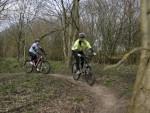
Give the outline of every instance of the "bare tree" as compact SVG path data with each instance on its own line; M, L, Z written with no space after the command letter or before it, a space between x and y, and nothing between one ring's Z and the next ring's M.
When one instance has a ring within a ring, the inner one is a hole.
M129 109L129 113L149 113L150 111L150 91L149 93L150 85L150 61L150 51L145 51L147 50L143 51L142 52L140 62L140 63L136 79L136 81L135 85L132 99L131 104ZM149 40L150 31L149 33L150 27L150 14L149 16L150 8L150 1L148 0L141 0L141 23L142 37L142 46L149 49L150 47L149 42L150 44L150 38Z
M53 19L58 20L58 25L62 31L62 36L61 40L63 41L63 50L64 58L67 64L69 64L71 55L71 48L72 44L75 39L76 36L75 36L79 30L79 0L75 0L71 1L67 0L63 0L59 1L59 0L52 1L48 1L46 0L45 2L45 6L46 6L43 11L42 14L44 18L41 18L48 22L52 22ZM55 22L54 24L56 24Z
M28 26L29 28L29 26L36 17L40 8L41 2L40 0L35 1L33 0L19 0L14 3L16 4L12 4L14 9L13 11L11 7L10 10L10 16L9 18L10 22L10 26L11 24L16 26L16 34L14 36L16 40L17 46L17 58L19 61L22 55L23 55L25 59L26 53L25 55L26 47L26 31Z
M4 18L3 17L3 11L7 10L6 9L6 5L7 6L10 0L0 0L0 19Z
M138 28L138 17L140 13L139 10L139 2L134 0L114 0L110 1L102 0L87 0L86 2L82 2L81 17L81 22L83 26L82 30L83 29L87 29L86 30L91 38L99 42L100 53L101 53L100 57L103 57L107 61L110 59L107 59L117 55L118 51L123 52L129 51L133 47L137 46L136 43L137 41L135 35L139 29Z

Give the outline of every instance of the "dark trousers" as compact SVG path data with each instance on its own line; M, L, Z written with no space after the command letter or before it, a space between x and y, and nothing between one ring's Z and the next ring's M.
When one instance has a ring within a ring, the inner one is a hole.
M81 51L76 52L78 51L72 51L72 53L76 61L76 66L77 70L80 70L80 67L79 66L81 62L81 68L83 68L84 62L84 57L79 57L78 54L82 54L80 55L84 56L84 53Z

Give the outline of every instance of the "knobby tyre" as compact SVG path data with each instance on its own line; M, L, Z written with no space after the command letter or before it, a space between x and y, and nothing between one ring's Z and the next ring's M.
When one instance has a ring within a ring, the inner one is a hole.
M51 69L50 63L47 61L43 61L41 65L41 70L40 68L41 72L41 73L46 74L50 73Z
M86 71L86 76L85 77L86 81L90 86L94 85L94 84L96 80L95 76L93 75L90 67L88 67Z
M77 72L76 63L73 63L72 65L72 69L73 79L75 80L79 80L80 76L80 74L78 75L75 73Z
M24 64L24 69L26 73L31 73L33 71L33 67L30 62L30 60L26 60Z

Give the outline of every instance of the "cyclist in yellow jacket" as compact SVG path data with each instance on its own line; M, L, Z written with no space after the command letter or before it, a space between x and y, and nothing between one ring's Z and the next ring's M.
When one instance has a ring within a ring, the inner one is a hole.
M85 33L79 33L79 39L76 40L72 47L72 53L76 61L76 66L77 70L76 74L80 74L79 65L80 60L81 61L81 65L83 68L84 58L80 56L84 55L84 51L88 49L91 49L92 51L92 48L90 44L85 38L86 37Z

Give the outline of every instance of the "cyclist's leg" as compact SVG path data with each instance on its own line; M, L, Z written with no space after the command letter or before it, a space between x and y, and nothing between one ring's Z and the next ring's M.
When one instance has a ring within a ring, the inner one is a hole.
M34 53L30 52L29 51L29 56L30 54L32 64L35 65L35 63L36 55Z
M79 66L80 59L79 56L77 55L78 53L77 52L73 52L73 55L75 59L76 63L77 72L78 74L80 69Z
M84 63L84 59L85 58L81 57L81 68L83 68Z
M34 54L34 63L37 71L39 72L40 70L37 63L39 63L38 60L38 55Z
M76 65L78 72L80 70L79 65L80 61L80 57L79 57L76 55L75 54Z
M81 64L81 68L83 68L84 62L84 57L82 57L80 58ZM82 52L79 53L83 56L84 56L84 53Z
M34 56L34 63L37 64L38 57L35 53Z

